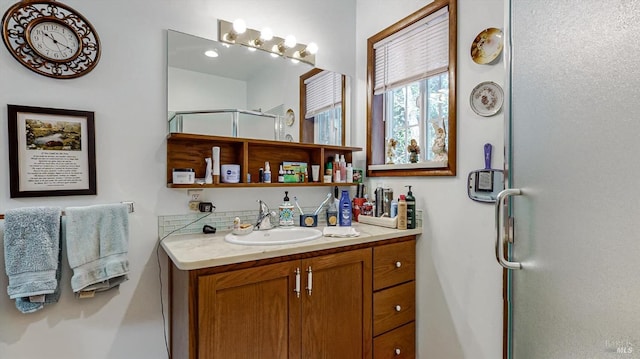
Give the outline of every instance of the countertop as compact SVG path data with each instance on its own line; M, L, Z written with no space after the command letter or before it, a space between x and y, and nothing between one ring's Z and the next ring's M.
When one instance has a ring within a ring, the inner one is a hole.
M321 237L317 239L300 243L281 245L244 245L232 244L225 241L224 236L230 231L221 231L214 234L200 234L172 235L161 241L161 246L178 269L183 270L191 270L243 262L289 255L339 247L359 244L413 235L418 235L422 233L422 228L401 230L358 223L354 223L353 227L361 234L357 237L342 238L334 237ZM318 230L322 231L325 226L317 226Z

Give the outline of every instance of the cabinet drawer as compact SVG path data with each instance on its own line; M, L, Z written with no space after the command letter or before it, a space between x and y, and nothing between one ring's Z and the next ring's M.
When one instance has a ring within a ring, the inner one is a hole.
M374 290L377 290L414 279L415 277L415 240L410 241L386 245L374 248L373 262L374 262L373 272L374 278Z
M414 320L415 318L415 280L404 284L374 293L373 309L374 317L374 336L378 335Z
M412 322L385 334L375 338L374 339L373 359L387 359L415 358L415 322Z

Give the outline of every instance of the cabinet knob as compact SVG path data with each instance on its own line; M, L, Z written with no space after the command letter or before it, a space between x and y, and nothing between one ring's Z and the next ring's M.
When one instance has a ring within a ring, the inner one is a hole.
M395 308L396 312L400 312L402 308L401 307L400 305L396 305Z
M395 355L398 356L401 354L401 350L398 348L397 347L394 351Z
M395 265L396 268L400 268L402 265L403 264L399 261L398 260L395 264Z

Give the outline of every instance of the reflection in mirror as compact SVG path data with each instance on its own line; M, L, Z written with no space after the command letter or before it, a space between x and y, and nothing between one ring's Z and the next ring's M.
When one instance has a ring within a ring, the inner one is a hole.
M299 101L298 85L300 76L310 70L312 66L302 63L293 63L280 57L274 58L268 53L261 51L249 51L248 47L224 45L215 41L169 30L168 35L168 108L169 130L173 132L182 132L224 136L232 136L249 138L285 140L289 134L283 122L286 109L295 108ZM204 56L206 51L217 57Z
M301 62L295 63L281 57L274 57L265 51L251 51L245 46L223 44L219 42L175 31L168 30L167 89L169 131L213 135L289 141L296 141L308 132L301 128L306 111L299 105L305 102L304 87L300 87L303 76L315 70L309 65ZM344 99L348 97L348 78L340 75L343 79L341 114L341 126L337 132L341 133L340 144L344 144L344 128L349 112ZM296 118L292 125L287 124L287 109L292 109ZM208 57L203 54L208 51L218 57ZM300 142L315 142L313 139Z
M345 114L344 107L347 80L346 76L333 72L320 69L314 69L300 77L301 99L301 107L304 111L304 119L300 126L300 142L334 145L345 145Z

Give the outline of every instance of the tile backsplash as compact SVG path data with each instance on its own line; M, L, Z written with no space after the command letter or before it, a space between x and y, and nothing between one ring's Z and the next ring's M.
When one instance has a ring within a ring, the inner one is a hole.
M158 216L158 230L159 238L163 238L169 235L176 234L192 234L201 233L204 225L209 225L216 228L220 231L230 230L236 217L240 218L242 223L255 223L257 219L257 210L232 211L225 212L217 211L207 213L200 212L189 214ZM416 209L416 217L417 227L422 227L422 210ZM318 216L318 223L323 224L327 222L324 209ZM307 208L303 207L304 213L311 213L317 208L313 207ZM272 223L277 223L277 217L272 219ZM294 216L298 217L298 210Z

